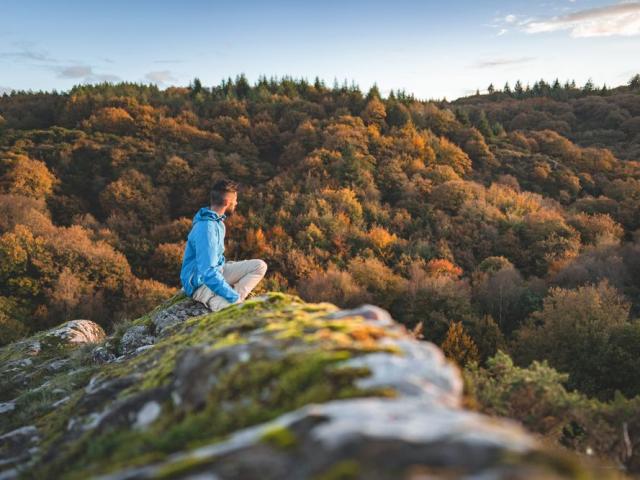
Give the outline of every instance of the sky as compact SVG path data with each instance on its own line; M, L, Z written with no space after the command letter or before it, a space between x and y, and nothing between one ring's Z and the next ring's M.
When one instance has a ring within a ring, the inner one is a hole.
M217 85L223 79L244 73L252 84L261 75L280 77L286 75L311 81L317 76L329 85L355 82L365 93L375 82L385 97L389 91L403 89L421 99L452 99L486 90L490 82L499 88L517 81L533 84L536 80L575 80L579 86L591 79L597 86L626 84L635 73L640 73L640 1L559 0L555 1L518 0L514 1L447 0L440 2L424 0L257 1L153 0L66 1L0 0L0 94L13 89L66 91L76 84L125 81L156 84L161 88L187 85L197 76L205 86Z

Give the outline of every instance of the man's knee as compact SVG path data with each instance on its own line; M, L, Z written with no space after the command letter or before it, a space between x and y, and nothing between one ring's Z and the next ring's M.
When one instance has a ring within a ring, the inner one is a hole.
M266 262L265 261L260 259L256 259L256 272L257 272L264 276L266 273L268 267Z

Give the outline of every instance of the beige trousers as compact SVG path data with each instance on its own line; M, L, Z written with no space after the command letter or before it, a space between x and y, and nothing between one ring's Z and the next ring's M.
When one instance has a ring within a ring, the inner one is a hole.
M240 261L226 261L222 267L222 274L225 279L239 295L239 299L237 303L244 301L249 294L262 279L266 273L267 269L267 263L260 259L251 259ZM197 301L202 303L212 311L217 311L227 306L231 305L227 300L211 291L207 286L203 284L193 292L192 298Z

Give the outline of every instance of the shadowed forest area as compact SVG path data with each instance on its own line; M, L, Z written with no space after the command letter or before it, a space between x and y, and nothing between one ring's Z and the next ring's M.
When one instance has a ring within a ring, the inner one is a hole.
M197 79L183 89L126 83L77 86L67 92L14 92L0 97L0 346L73 318L90 318L110 331L117 322L139 316L176 292L186 236L197 208L207 204L209 188L217 178L228 177L241 183L237 212L227 220L226 259L263 258L270 270L259 288L297 294L305 300L351 307L367 302L383 307L418 336L440 345L450 358L466 368L470 401L477 409L521 419L526 426L581 452L590 447L625 463L626 437L640 434L640 122L640 75L615 88L540 81L531 86L518 84L452 101L422 101L401 90L383 97L375 86L366 93L353 85L262 77L254 86L242 75L208 88Z

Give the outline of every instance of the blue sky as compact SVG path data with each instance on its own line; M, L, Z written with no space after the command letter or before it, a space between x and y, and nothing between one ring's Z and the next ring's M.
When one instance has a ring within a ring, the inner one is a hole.
M78 83L121 80L157 84L162 88L171 85L187 85L196 76L207 86L219 83L221 79L244 72L253 84L259 75L304 77L312 81L317 75L331 86L334 80L356 82L365 92L375 81L384 95L391 89L404 89L422 99L457 98L485 88L492 82L499 87L517 80L532 83L538 79L575 79L580 86L590 78L598 85L618 86L640 71L640 1L615 2L590 0L526 1L494 1L452 0L440 2L411 0L377 1L225 1L183 0L179 2L158 0L60 1L0 0L0 92L12 89L66 90Z

